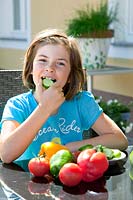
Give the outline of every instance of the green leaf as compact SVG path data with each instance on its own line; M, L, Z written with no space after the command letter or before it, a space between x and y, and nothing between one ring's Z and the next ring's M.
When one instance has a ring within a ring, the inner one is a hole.
M103 148L103 153L105 153L108 159L108 160L112 159L114 154L112 149L107 148Z
M95 148L97 152L101 152L105 153L105 154L108 159L108 160L112 159L114 154L113 150L102 145L97 145Z

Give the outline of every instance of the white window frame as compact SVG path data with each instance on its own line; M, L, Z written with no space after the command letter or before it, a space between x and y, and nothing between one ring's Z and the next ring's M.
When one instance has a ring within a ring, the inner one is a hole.
M13 4L14 0L0 0L0 6L1 4L0 13L0 19L1 17L0 24L1 28L0 33L0 48L6 48L21 49L25 49L29 43L30 41L31 34L30 27L31 29L30 16L30 0L17 0L20 4L20 9L19 16L20 14L20 19L19 23L20 29L16 30L15 31L14 24L14 18L15 14L13 12Z
M116 23L116 28L114 23L115 32L115 36L110 47L109 53L108 56L111 57L116 58L133 59L133 16L132 12L133 8L133 0L109 0L109 3L114 3L118 2L119 8L118 6L119 12L118 17L120 22Z

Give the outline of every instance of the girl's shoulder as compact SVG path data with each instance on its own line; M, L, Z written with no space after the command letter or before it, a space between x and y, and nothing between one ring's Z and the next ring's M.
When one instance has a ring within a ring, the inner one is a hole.
M88 100L86 101L95 100L94 96L91 92L87 91L80 91L75 97L76 100L83 101Z
M25 105L25 107L28 103L29 105L32 104L36 104L36 102L33 95L32 91L28 91L28 92L16 95L17 96L11 97L12 98L8 99L7 104L10 105L10 104L17 105Z
M30 92L23 93L10 98L5 105L2 117L2 122L6 120L14 120L19 122L17 123L22 123L29 115L34 109L36 107L36 103L34 99L34 97L32 93L32 91L28 91Z
M19 101L23 100L33 98L33 96L32 91L27 91L29 92L19 94L8 99L10 100L7 101L12 101L21 100Z

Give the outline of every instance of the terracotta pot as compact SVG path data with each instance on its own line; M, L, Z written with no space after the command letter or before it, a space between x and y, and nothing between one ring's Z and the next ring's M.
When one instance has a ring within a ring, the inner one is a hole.
M88 34L84 34L78 38L112 38L114 35L114 30L111 29L109 30L102 31L90 33Z

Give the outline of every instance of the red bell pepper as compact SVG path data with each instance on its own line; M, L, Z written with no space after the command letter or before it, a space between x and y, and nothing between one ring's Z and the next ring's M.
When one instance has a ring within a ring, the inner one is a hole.
M105 154L101 152L96 152L96 150L94 149L85 149L87 150L83 150L79 155L77 159L77 162L80 167L82 171L83 181L88 182L94 181L95 180L103 176L104 172L108 169L109 163L107 158Z

